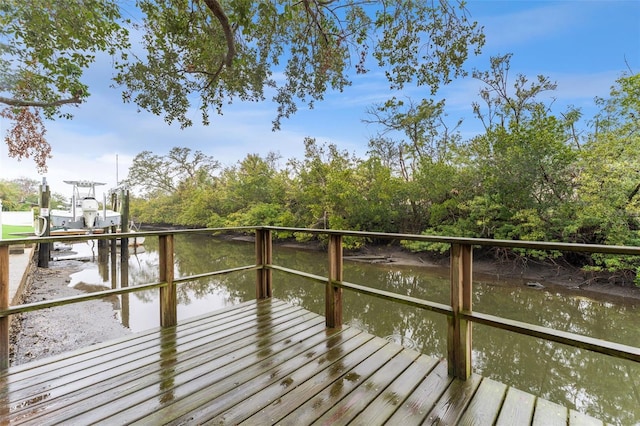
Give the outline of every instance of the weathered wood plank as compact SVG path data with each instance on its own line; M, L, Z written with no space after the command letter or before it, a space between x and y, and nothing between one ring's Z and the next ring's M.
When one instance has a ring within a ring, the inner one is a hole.
M533 426L552 426L559 425L566 426L568 421L568 409L560 405L541 398L537 398L532 425Z
M137 333L133 336L127 336L54 356L34 361L18 366L13 366L8 370L0 372L0 377L7 376L20 380L25 377L39 375L42 368L46 370L50 365L54 363L58 366L74 365L80 360L91 359L104 353L110 349L115 351L120 349L129 347L131 344L131 339L135 338L136 343L143 342L145 338L152 339L156 339L161 329L160 327ZM209 322L219 318L223 318L231 313L256 310L258 303L254 300L237 305L222 309L213 314L206 314L182 321L178 326L178 330L189 327L192 322L197 322L204 321ZM273 299L273 306L287 306L284 302Z
M324 390L343 376L351 368L370 356L381 348L386 343L369 335L370 339L363 344L350 352L330 352L318 358L317 363L322 369L319 373L313 376L295 388L295 392L289 392L273 402L246 420L245 424L260 424L264 418L279 422L290 413L304 404L311 398Z
M0 246L0 310L2 310L9 307L10 290L9 273L9 246ZM10 322L10 317L2 317L0 320L0 371L7 369L9 366L9 354L10 338L9 334Z
M411 350L403 349L375 372L366 380L336 404L332 406L330 410L326 412L316 421L312 424L319 425L323 425L346 424L366 408L368 410L372 410L368 405L379 395L419 356L418 352Z
M372 339L372 336L353 328L347 330L355 334L353 338L333 342L327 346L328 352L323 348L317 351L312 350L304 354L304 365L284 376L279 374L267 385L259 389L251 389L255 392L240 402L236 402L232 407L207 420L204 424L238 424L252 416L255 416L247 423L274 423L275 417L264 409L270 405L282 406L283 397L290 392L299 393L299 386L327 367L326 359L333 359L334 362L350 353Z
M466 410L458 423L460 425L485 425L494 424L497 419L506 394L507 386L503 384L487 378L484 378Z
M524 392L514 388L509 388L498 419L496 426L510 426L516 424L530 424L532 420L535 404L535 396Z
M166 419L168 413L176 417L187 415L201 406L238 387L238 385L260 374L260 372L277 366L294 356L324 341L339 330L325 331L324 323L316 324L314 319L314 326L304 331L289 330L279 333L276 339L264 339L252 347L253 353L244 354L239 351L230 352L226 356L225 362L221 365L218 360L195 367L180 374L172 376L173 382L171 386L159 393L155 391L150 393L142 389L135 393L111 403L102 415L88 418L89 422L95 422L107 425L132 422L149 413L161 419ZM154 423L151 419L143 423ZM135 404L130 403L133 397Z
M164 330L160 329L152 335L142 335L139 339L127 340L128 344L107 347L103 349L95 350L89 358L83 354L66 358L62 362L56 361L49 364L42 364L31 370L24 370L16 374L7 375L7 383L12 385L11 401L15 402L21 397L33 396L34 392L38 392L37 386L44 386L44 391L49 392L57 385L68 383L91 375L99 371L107 371L114 366L149 356L160 351L160 346L163 342L162 337ZM262 311L261 315L271 315L281 321L288 321L304 315L306 311L283 304L267 311L254 309L251 316L248 312L241 312L235 315L217 318L213 321L203 321L191 322L175 330L177 346L195 341L200 345L207 344L209 338L213 340L235 335L243 330L250 330L251 334L261 318L257 313ZM8 402L2 389L0 401Z
M351 339L346 340L341 337L346 333L361 334L361 330L354 330L348 329L333 337L326 342L313 348L307 353L298 355L287 362L280 365L272 371L266 371L259 376L248 382L244 383L243 388L240 392L245 399L239 400L237 396L238 392L235 389L233 395L225 395L204 410L200 410L194 415L190 415L190 419L199 424L231 424L237 424L238 423L225 414L212 419L213 416L220 414L223 409L228 409L240 405L244 405L244 412L248 411L250 414L264 404L256 404L262 400L252 397L257 388L260 389L275 383L274 378L279 383L281 387L289 388L291 381L291 376L296 370L306 365L308 366L310 361L306 359L308 353L313 353L316 358L320 357L318 351L339 346L342 352L351 350L355 347L359 346L358 342L345 348L345 343L350 342Z
M340 364L337 365L338 369L342 374L335 381L325 383L325 388L311 397L310 399L287 416L279 421L278 424L297 426L301 424L310 424L317 419L344 397L363 382L386 363L389 358L395 356L402 348L398 345L393 345L381 338L375 338L374 341L380 345L381 348L365 359L356 360L356 365Z
M286 316L280 321L274 322L273 327L268 333L256 334L255 324L249 323L247 329L225 336L218 334L212 336L210 340L201 339L174 345L175 341L168 332L162 334L168 337L147 352L137 353L135 359L122 355L105 366L98 364L90 368L84 369L85 379L73 381L68 386L52 387L41 391L47 396L45 401L48 412L75 403L93 399L99 401L105 393L110 392L115 388L125 386L129 383L141 384L149 376L155 376L166 362L180 362L183 369L213 359L217 356L222 356L228 351L247 347L270 334L288 330L300 323L308 324L300 328L307 327L310 319L319 325L322 319L301 309L295 317ZM26 404L22 411L15 410L14 417L27 415L29 411L40 412L39 404ZM65 379L61 377L58 381ZM52 379L52 383L57 381Z
M421 355L386 389L363 411L353 419L352 424L369 426L369 425L385 423L388 419L411 393L415 388L433 369L438 363L437 358Z
M212 350L204 346L205 352L193 357L170 350L164 357L157 357L147 366L123 375L124 379L111 378L103 383L97 383L94 387L96 391L92 397L82 398L82 404L73 404L74 400L61 399L63 407L52 413L53 407L48 408L48 419L62 421L81 414L88 410L94 410L89 417L99 420L103 416L116 412L117 408L124 409L147 400L150 395L162 399L162 394L169 392L166 385L169 374L174 375L171 379L175 384L189 383L208 374L212 377L224 378L235 370L240 370L251 364L259 354L261 341L272 339L276 341L290 339L294 336L302 338L310 337L322 330L322 318L311 315L305 321L292 327L289 323L276 337L268 335L256 339L255 334L233 346L225 345ZM211 376L211 371L215 369L215 376ZM105 404L108 408L100 410ZM168 365L177 367L168 369ZM53 403L49 400L48 407Z
M68 424L284 424L350 424L359 425L392 424L515 424L603 424L585 415L476 375L465 382L448 376L446 363L417 353L350 327L327 329L323 317L272 299L252 302L180 323L176 326L157 329L5 371L0 377L0 423L36 425L59 423Z
M319 341L313 346L309 346L307 342L301 343L305 347L297 346L294 351L289 350L281 362L264 362L251 370L241 372L228 379L238 386L231 388L233 392L227 392L195 410L191 410L187 416L189 423L206 424L206 420L224 411L240 404L245 405L245 410L252 411L257 408L253 396L258 390L277 383L284 386L291 381L290 376L298 369L310 363L307 355L316 356L319 351L339 345L349 341L356 335L362 332L348 328L341 331L335 329L326 331L329 338L323 341ZM185 418L175 420L175 424L181 424ZM223 424L232 424L225 420ZM167 408L173 412L172 407ZM145 418L145 423L150 420ZM221 384L216 384L217 388Z
M569 426L602 426L603 422L602 421L589 416L583 413L578 412L572 409L569 413Z
M433 407L452 381L452 377L448 375L446 362L441 361L423 381L418 386L409 397L388 420L389 424L396 424L406 426L411 425L420 424Z
M472 374L467 380L454 379L434 407L428 414L423 424L436 425L440 424L451 425L457 424L465 409L479 385L482 377L476 374Z

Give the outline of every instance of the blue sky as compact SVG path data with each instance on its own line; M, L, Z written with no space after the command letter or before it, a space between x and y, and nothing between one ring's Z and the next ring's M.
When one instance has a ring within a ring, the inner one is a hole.
M282 131L271 132L271 123L277 111L271 102L231 105L222 116L213 116L209 127L198 125L198 111L193 111L194 126L183 131L177 124L167 125L162 118L147 112L138 112L134 105L122 103L119 90L109 88L111 71L105 62L86 75L92 97L74 111L73 121L61 120L47 123L47 137L54 150L46 176L52 191L67 195L71 188L61 181L83 179L106 182L109 187L115 186L116 177L125 178L133 157L146 149L162 156L175 146L185 146L212 156L226 166L232 165L250 153L266 154L270 151L279 152L283 165L288 158L302 158L304 137L314 137L320 142L334 142L339 148L365 156L369 138L375 135L378 129L361 121L366 118L366 109L392 95L379 70L372 69L367 76L354 76L354 83L342 93L330 93L310 111L302 106L294 117L282 123ZM558 83L558 90L544 95L550 102L554 97L553 112L560 113L568 104L582 108L586 119L595 113L593 99L597 96L606 97L615 81L629 66L634 73L640 73L640 0L593 0L557 1L527 0L469 0L467 6L472 18L485 28L486 44L480 56L470 58L466 67L487 70L490 56L512 53L511 75L522 74L532 79L541 74ZM469 77L455 82L438 94L438 99L446 98L446 111L451 122L464 118L461 130L464 139L482 131L481 123L471 115L471 103L477 100L481 83ZM9 158L5 144L0 144L0 179L23 177L42 180L30 159L20 162ZM393 95L418 100L429 95L428 90L413 88ZM8 123L0 121L0 131L3 137Z

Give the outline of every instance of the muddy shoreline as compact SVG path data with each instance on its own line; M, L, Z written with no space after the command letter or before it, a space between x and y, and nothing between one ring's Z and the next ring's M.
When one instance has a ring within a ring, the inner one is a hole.
M525 263L509 261L498 261L487 257L475 256L473 262L473 274L475 280L500 281L508 281L509 285L524 285L536 288L570 292L592 297L598 300L609 300L623 302L632 300L640 302L640 288L632 284L621 285L602 277L598 277L574 267L533 261L529 261ZM357 261L409 267L439 268L448 271L449 265L449 256L435 256L428 253L414 253L397 246L377 246L351 252L345 250L344 255L345 261ZM298 243L283 243L282 245L298 249L321 250L320 248Z
M18 365L70 351L127 335L132 332L121 324L110 301L93 300L86 302L61 306L20 314L12 318L10 336L10 365ZM66 261L50 261L48 269L37 267L29 277L20 303L31 303L85 294L84 292L68 286L72 274L81 270L87 266L84 262L64 260Z
M10 358L11 365L18 365L131 334L120 322L112 303L117 303L117 299L112 301L96 300L20 314L12 319ZM640 301L640 288L633 286L621 286L592 278L578 270L560 266L531 263L521 265L484 259L474 259L474 276L476 280L508 281L510 285L525 285L586 296L596 299L622 303ZM48 269L38 268L29 276L25 291L22 296L22 303L30 303L87 293L68 286L71 275L91 265L78 260L51 260ZM374 263L381 263L392 266L447 269L449 264L447 259L408 252L399 247L383 246L369 248L356 252L345 252L345 260ZM284 243L282 245L309 250L317 250L320 248L306 244Z

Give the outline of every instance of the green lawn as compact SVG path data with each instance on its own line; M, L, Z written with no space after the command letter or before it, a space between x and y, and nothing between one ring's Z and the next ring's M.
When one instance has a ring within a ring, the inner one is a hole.
M10 235L16 233L31 233L33 237L34 228L30 226L2 225L2 239L20 238L22 236L16 235Z

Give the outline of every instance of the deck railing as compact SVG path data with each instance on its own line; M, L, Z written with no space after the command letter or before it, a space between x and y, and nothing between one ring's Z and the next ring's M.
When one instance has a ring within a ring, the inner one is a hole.
M340 327L342 323L342 293L344 289L438 313L447 316L447 353L449 374L464 379L470 376L472 368L472 322L605 354L618 358L640 362L640 348L630 346L477 312L472 309L473 282L472 260L473 246L481 246L627 255L640 256L640 247L573 244L548 242L516 241L348 231L274 227L241 227L237 228L216 228L91 235L0 240L0 370L9 366L9 318L16 314L111 296L158 288L160 293L160 323L163 328L177 324L177 286L182 283L208 277L242 271L256 270L256 299L272 297L272 270L279 271L325 283L325 314L327 327ZM9 246L15 244L50 243L57 241L71 243L92 240L110 240L114 248L116 240L135 237L159 237L159 281L76 296L13 306L9 306ZM343 280L343 240L345 236L362 238L424 241L450 244L450 304L443 304L377 289ZM256 264L178 278L174 277L173 242L175 235L196 233L255 232ZM328 237L328 277L319 276L273 264L272 232L319 234Z

